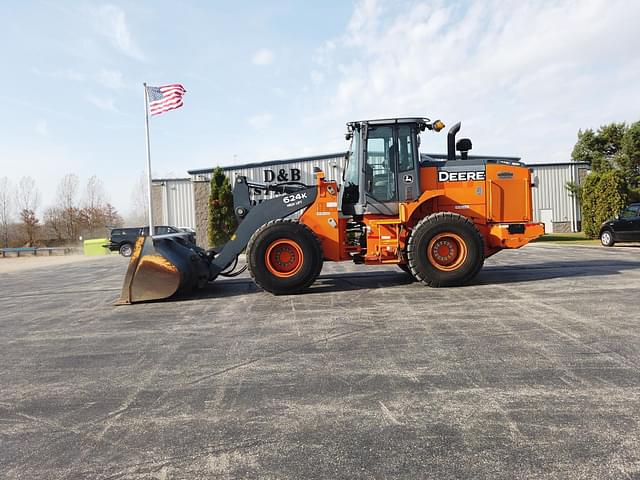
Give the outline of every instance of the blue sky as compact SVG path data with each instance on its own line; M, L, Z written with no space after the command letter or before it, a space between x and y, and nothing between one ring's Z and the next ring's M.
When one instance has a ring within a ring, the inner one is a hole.
M365 1L155 2L5 1L0 5L2 66L0 101L0 176L9 176L15 185L23 174L34 176L42 194L42 208L53 204L57 183L65 173L77 173L83 182L94 173L104 181L110 198L122 214L128 214L134 186L145 166L142 84L184 83L187 91L183 108L151 119L153 170L155 176L185 176L188 169L331 152L347 149L343 137L345 121L361 118L420 115L443 119L448 125L462 119L464 135L474 140L474 153L517 155L532 163L568 160L578 129L613 121L640 120L640 57L636 51L640 39L635 22L640 18L640 2L594 0L518 1ZM445 151L445 134L423 139L423 151Z

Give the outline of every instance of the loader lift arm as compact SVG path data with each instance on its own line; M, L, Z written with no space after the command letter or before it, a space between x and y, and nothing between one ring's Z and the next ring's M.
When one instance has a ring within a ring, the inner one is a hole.
M231 264L246 247L252 235L263 225L272 220L284 218L313 204L317 195L317 187L298 184L265 185L247 181L245 176L237 176L233 191L235 213L241 223L230 239L219 252L215 250L206 251L177 236L144 236L138 238L128 268L120 297L115 305L120 305L167 298L180 291L203 287L206 283L213 280ZM282 194L252 206L250 196L250 187Z
M247 181L245 176L236 177L233 193L235 212L240 223L238 228L231 238L213 260L210 267L210 280L214 280L220 272L227 268L246 247L253 233L269 221L286 217L309 206L315 201L317 194L317 187L296 183L289 184L269 185ZM252 206L249 192L250 188L285 194Z

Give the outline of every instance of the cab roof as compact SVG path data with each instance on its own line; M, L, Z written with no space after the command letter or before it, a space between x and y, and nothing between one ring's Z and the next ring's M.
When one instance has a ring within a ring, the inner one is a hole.
M426 125L431 123L431 120L429 118L419 117L404 117L402 118L396 118L378 119L364 120L348 122L347 125L352 128L355 128L363 124L374 125L403 124L412 123L417 124L421 126Z

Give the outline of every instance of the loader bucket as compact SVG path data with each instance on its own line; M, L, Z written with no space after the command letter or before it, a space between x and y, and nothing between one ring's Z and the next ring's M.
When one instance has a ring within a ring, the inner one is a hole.
M128 266L123 285L121 295L115 305L122 305L168 298L180 291L186 291L204 286L209 278L209 263L205 256L199 254L196 247L175 236L168 235L152 237L148 236L138 237Z

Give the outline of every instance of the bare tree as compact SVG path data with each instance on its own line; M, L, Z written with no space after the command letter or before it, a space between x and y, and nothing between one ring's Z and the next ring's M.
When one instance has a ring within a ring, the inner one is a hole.
M131 200L131 209L128 221L137 226L141 225L145 225L148 217L148 199L147 195L148 189L148 182L145 173L141 173L136 182L132 191Z
M85 189L82 214L85 225L86 233L90 238L93 238L97 229L107 226L105 217L106 205L108 205L107 196L102 181L95 175L88 179Z
M78 239L80 227L80 209L77 202L79 183L79 179L77 175L73 174L68 174L63 177L58 185L57 194L56 206L61 210L66 231L65 234L66 240L75 241Z
M21 177L16 194L16 202L20 211L20 218L22 222L24 231L24 236L29 245L35 244L39 221L36 215L36 211L40 203L40 195L33 178L29 176Z
M4 247L7 248L9 239L9 227L12 217L12 189L13 191L12 185L8 177L2 177L0 180L0 234Z
M34 210L27 209L23 209L20 213L20 218L22 222L28 246L35 246L35 242L36 242L39 224L39 219L38 219Z
M84 206L90 208L97 208L101 207L109 201L103 183L96 175L92 175L87 181L84 194Z
M60 208L50 207L45 210L44 213L43 218L46 231L45 234L50 239L55 237L56 240L61 241L65 240L66 231L64 217L62 210Z
M20 210L36 210L40 203L40 193L36 186L35 181L32 177L26 176L21 178L16 193L16 201L17 205Z
M104 222L106 227L119 227L123 225L123 219L114 207L110 203L106 203L106 204L103 208Z

